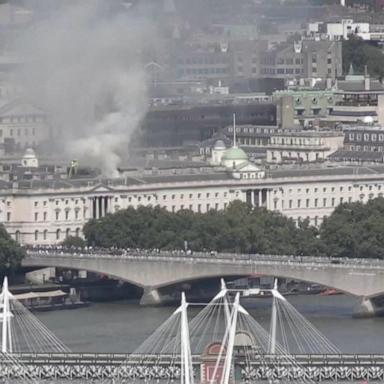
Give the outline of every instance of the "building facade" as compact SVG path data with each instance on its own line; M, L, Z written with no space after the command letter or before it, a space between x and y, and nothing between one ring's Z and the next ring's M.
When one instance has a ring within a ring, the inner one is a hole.
M280 212L298 222L307 218L312 225L319 225L340 203L357 201L366 202L370 199L384 195L384 167L377 168L375 173L365 167L324 167L320 168L308 167L280 169L266 173L245 160L244 153L232 149L227 153L221 153L221 162L227 163L228 168L204 173L176 174L137 174L118 179L105 180L97 179L6 182L0 182L0 219L12 237L23 244L54 244L62 241L69 236L82 236L82 228L89 219L96 219L129 207L150 206L160 206L172 212L185 209L200 212L225 209L234 199L246 202L253 206Z
M323 162L334 152L343 147L344 135L342 132L332 131L279 131L272 134L271 138L271 142L267 149L267 162L276 164L287 163L302 163Z

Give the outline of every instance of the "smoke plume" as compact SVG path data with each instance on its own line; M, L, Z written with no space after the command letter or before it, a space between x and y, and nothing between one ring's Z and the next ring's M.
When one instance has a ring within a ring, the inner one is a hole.
M34 23L17 39L16 48L26 62L17 77L21 80L27 97L47 111L54 132L53 141L67 158L76 158L85 163L100 167L105 175L113 176L121 160L121 154L127 153L129 140L146 111L146 80L142 54L149 42L153 44L153 32L148 20L131 16L126 12L114 12L105 2L96 0L64 1L53 10L43 13L36 11Z

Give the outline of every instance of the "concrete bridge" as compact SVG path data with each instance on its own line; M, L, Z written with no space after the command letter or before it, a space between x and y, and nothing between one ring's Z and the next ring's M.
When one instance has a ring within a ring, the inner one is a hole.
M321 284L363 298L359 314L374 314L382 310L384 305L380 298L384 293L384 261L368 259L335 259L314 257L259 255L220 254L195 253L191 255L170 252L152 253L144 251L117 254L101 253L93 253L75 254L62 251L29 251L23 262L23 266L30 267L60 267L70 269L86 270L107 275L136 285L144 289L141 304L160 304L162 299L159 288L179 283L215 277L264 275L288 278Z
M173 379L177 383L180 379L180 357L176 355L163 356L153 355L106 354L84 353L23 353L11 355L22 365L13 364L14 359L7 359L6 355L0 356L0 380L8 381L14 379L32 378L40 380L82 380L101 380L105 382L114 382L113 379L149 382ZM264 355L254 354L252 358L246 358L239 354L234 356L235 383L243 383L261 381L270 381L271 377L280 381L289 381L310 380L318 382L331 381L329 382L384 381L384 355L309 355L305 354L297 355L291 355L289 360L281 355ZM200 378L203 361L201 356L192 356L193 369L195 376Z

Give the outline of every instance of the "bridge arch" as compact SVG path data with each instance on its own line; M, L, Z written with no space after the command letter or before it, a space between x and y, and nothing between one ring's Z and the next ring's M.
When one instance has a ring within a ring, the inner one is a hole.
M285 260L274 262L264 260L247 260L243 261L235 259L224 260L213 258L203 260L190 257L172 257L130 256L122 257L110 255L89 255L83 256L51 254L34 254L33 257L27 257L23 262L24 266L59 267L71 269L80 269L107 275L130 283L144 289L159 288L183 282L215 277L262 275L277 276L315 283L334 288L347 293L357 296L371 297L381 295L384 291L384 265L380 268L372 268L368 266L324 263L317 263L301 261L292 262Z

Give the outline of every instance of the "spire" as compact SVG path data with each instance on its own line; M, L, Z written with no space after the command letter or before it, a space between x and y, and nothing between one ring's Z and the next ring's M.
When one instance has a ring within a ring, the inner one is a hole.
M353 76L354 74L354 70L352 62L351 61L348 73L348 75Z
M237 148L236 133L236 115L237 114L233 113L233 148Z

